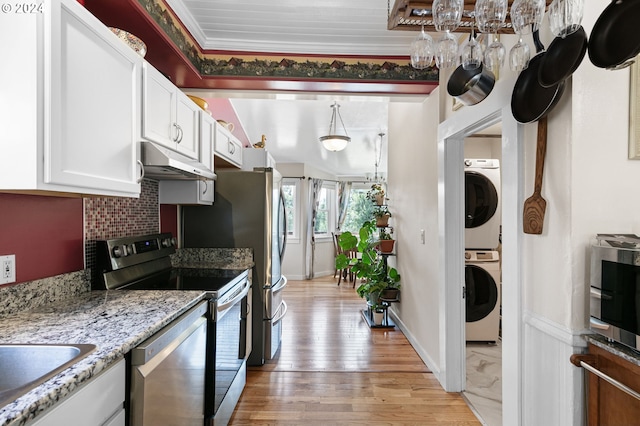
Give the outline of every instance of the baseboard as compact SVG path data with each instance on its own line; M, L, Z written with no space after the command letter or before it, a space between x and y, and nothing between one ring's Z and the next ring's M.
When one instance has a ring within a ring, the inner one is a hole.
M430 371L434 374L440 383L442 383L440 376L440 370L435 362L421 346L402 321L394 311L393 308L389 308L388 312L398 328L402 331L409 342Z

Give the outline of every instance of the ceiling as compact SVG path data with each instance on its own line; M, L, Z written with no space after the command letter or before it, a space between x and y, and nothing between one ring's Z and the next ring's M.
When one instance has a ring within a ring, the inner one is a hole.
M290 0L166 0L203 49L300 54L387 56L392 55L408 56L409 43L417 36L416 31L387 31L388 0L318 0L311 2ZM278 162L292 162L305 163L336 176L362 176L373 174L376 154L375 145L380 143L379 133L386 133L388 128L388 103L398 101L422 102L426 95L383 96L351 95L344 93L283 93L214 91L204 89L191 91L201 97L229 97L249 140L258 143L263 133L267 138L267 148ZM341 105L340 111L346 130L352 141L343 152L330 152L321 148L318 138L328 132L333 100ZM379 173L386 174L386 148L390 142L385 135L383 139Z

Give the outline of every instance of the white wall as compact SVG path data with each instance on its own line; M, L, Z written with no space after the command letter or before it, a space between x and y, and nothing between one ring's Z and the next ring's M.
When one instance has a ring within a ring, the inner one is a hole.
M402 279L401 303L394 304L392 310L411 343L430 369L438 373L440 361L439 356L438 267L439 259L438 244L437 143L436 139L438 120L439 88L423 103L391 103L389 110L389 129L388 182L389 206L393 214L395 236L397 240L397 267ZM423 229L425 233L425 244L421 242L420 233Z
M283 177L305 177L300 179L298 211L299 223L298 238L288 240L283 265L283 272L290 280L305 280L307 256L310 252L307 243L307 223L309 219L308 211L309 199L309 177L336 180L336 177L306 164L298 163L278 163L277 168ZM316 238L314 269L314 276L319 277L329 275L333 275L335 262L334 248L332 238Z

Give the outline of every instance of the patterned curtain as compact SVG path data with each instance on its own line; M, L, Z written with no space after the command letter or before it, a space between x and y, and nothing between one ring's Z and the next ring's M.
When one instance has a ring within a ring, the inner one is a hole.
M309 217L307 229L306 273L306 279L313 279L314 275L315 240L315 236L314 232L317 214L318 198L322 185L323 181L322 179L310 178L309 199Z
M346 217L352 185L352 182L343 182L338 183L338 217L337 230L340 231Z

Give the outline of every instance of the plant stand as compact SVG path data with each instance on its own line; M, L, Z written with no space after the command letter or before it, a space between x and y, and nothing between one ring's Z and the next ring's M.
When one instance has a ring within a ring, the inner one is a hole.
M395 323L389 318L388 313L388 306L390 305L383 302L383 309L384 311L382 323L378 325L374 323L373 316L373 311L370 306L369 306L361 311L363 318L370 328L395 328Z

